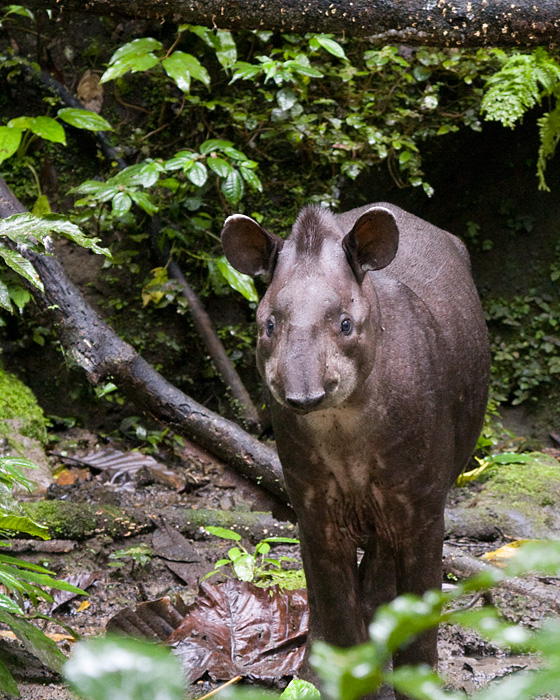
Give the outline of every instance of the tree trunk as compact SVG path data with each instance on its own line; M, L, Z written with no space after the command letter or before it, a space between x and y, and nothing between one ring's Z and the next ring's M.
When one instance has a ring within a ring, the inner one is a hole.
M44 286L45 294L33 289L36 300L53 318L59 338L69 357L85 371L90 381L95 384L110 378L127 396L136 405L178 433L183 434L280 498L286 500L280 463L275 452L255 439L236 424L216 414L199 404L168 382L145 361L104 322L87 303L79 291L66 276L60 263L52 256L36 254L28 250L19 250L33 264ZM26 211L0 177L0 214L2 218Z
M402 43L413 45L460 46L557 46L560 17L557 0L439 0L314 0L181 0L87 0L26 0L26 6L59 12L80 11L127 18L145 18L197 24L226 29L255 29L299 32L326 32L371 37L375 44Z

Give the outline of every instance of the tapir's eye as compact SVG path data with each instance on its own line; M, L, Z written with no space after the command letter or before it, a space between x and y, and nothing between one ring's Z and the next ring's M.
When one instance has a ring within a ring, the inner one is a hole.
M353 328L353 324L352 321L348 318L346 318L341 321L340 329L341 331L344 335L348 335L352 332Z
M265 326L266 334L269 338L273 333L275 328L275 324L273 318L269 318L266 322Z

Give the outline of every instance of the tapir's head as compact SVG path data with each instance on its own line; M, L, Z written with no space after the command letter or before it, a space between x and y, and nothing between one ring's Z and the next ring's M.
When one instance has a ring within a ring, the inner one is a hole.
M367 272L384 268L394 259L398 245L398 230L393 214L386 208L377 206L369 209L358 218L350 231L342 231L336 219L328 210L310 207L302 211L289 238L285 241L261 227L257 222L244 215L233 215L226 220L222 234L222 242L226 256L234 268L249 275L267 275L270 285L258 309L257 316L259 331L257 350L258 368L276 400L281 404L299 413L339 406L363 386L373 367L379 324L375 293Z

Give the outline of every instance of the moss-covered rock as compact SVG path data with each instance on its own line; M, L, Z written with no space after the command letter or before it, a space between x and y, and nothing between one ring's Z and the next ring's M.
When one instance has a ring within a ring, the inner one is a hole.
M560 463L554 457L534 451L526 463L497 465L484 472L484 480L467 489L459 505L446 510L446 530L448 535L459 537L468 536L479 539L492 540L502 533L512 537L531 538L560 538Z
M42 489L46 489L52 482L52 476L44 448L47 441L46 420L42 410L31 390L13 374L5 370L0 362L0 438L3 445L2 454L7 455L24 457L37 465L38 469L31 470L24 470L29 479L33 481Z
M111 506L103 506L95 507L86 503L76 503L60 500L47 500L34 502L23 503L22 506L26 514L34 520L47 527L52 538L80 540L102 533L107 534L115 540L137 534L148 528L154 528L153 523L137 514L131 515L127 512Z
M45 445L47 438L45 417L32 391L12 373L6 371L0 363L0 432L5 436L9 437L13 425L12 420L18 421L20 434L36 440Z

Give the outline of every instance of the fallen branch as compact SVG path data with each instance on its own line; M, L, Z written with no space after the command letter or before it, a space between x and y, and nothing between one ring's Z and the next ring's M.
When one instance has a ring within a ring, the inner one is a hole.
M32 290L36 301L50 315L59 338L69 358L85 372L90 382L96 384L111 379L133 403L179 434L183 434L241 472L245 476L280 498L286 500L280 463L275 452L254 438L236 424L207 409L182 392L165 379L128 344L119 337L88 304L77 288L67 277L62 267L54 256L42 255L22 248L21 253L33 264L44 286L44 293ZM0 218L27 211L13 194L2 178L0 178Z

